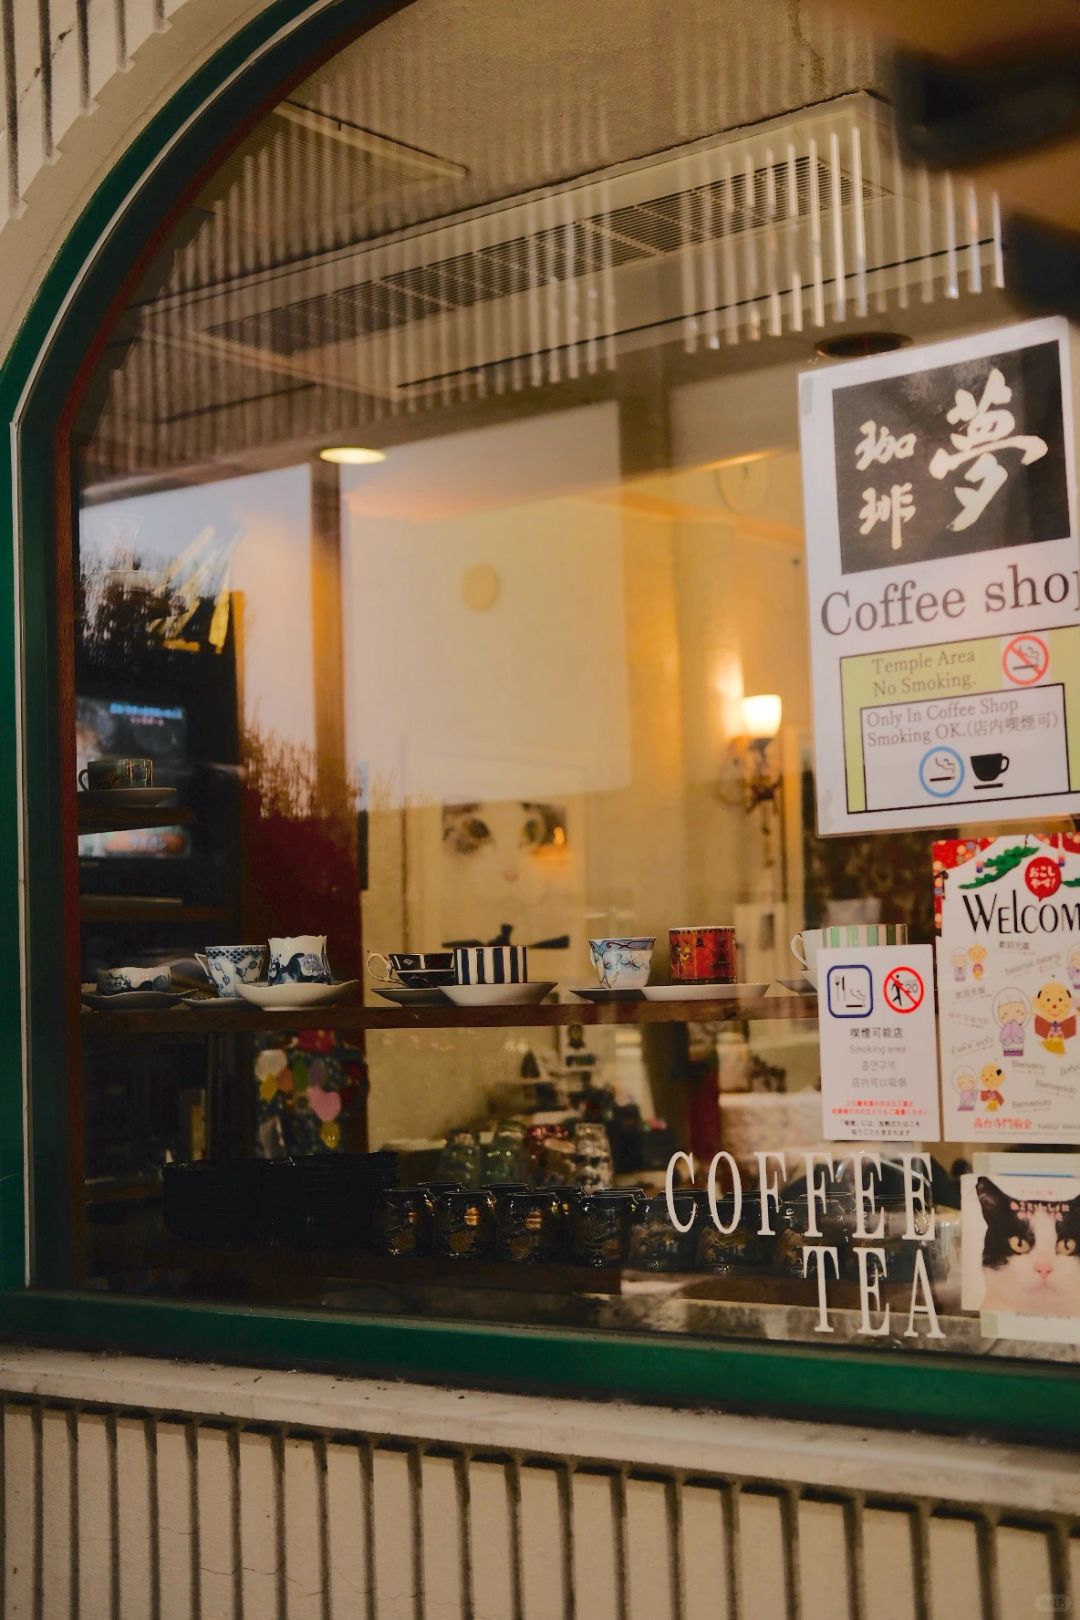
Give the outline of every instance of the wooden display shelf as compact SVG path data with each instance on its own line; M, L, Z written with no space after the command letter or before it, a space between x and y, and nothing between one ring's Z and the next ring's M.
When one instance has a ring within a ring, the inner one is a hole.
M318 1029L348 1034L365 1031L551 1027L575 1024L629 1026L671 1023L817 1019L817 996L789 994L743 1000L588 1003L583 1002L462 1009L452 1005L417 1008L373 1007L350 1003L303 1011L263 1011L242 1003L201 1007L191 1003L160 1012L99 1012L86 1009L80 1023L84 1045L101 1045L138 1036L202 1038L211 1035Z
M78 834L122 832L190 824L196 819L191 810L177 806L171 807L115 809L79 806L77 816Z
M707 1302L813 1308L818 1304L817 1282L764 1269L746 1268L727 1273L641 1271L625 1265L590 1267L559 1260L541 1264L516 1264L490 1259L464 1261L422 1256L398 1259L345 1249L333 1251L255 1247L207 1248L189 1244L162 1231L149 1241L147 1233L108 1227L93 1230L90 1266L116 1272L167 1269L189 1270L203 1277L243 1275L256 1295L267 1289L279 1297L315 1296L328 1284L346 1282L415 1291L470 1288L562 1296L587 1294L632 1295L644 1286L668 1295ZM829 1306L857 1310L861 1304L858 1283L847 1278L829 1283ZM883 1283L881 1300L908 1302L911 1283Z
M100 1177L88 1179L85 1183L85 1201L87 1205L154 1202L161 1200L164 1195L160 1176L133 1176Z
M190 1269L205 1275L240 1272L258 1286L265 1283L288 1294L298 1290L308 1295L329 1279L388 1286L472 1286L553 1293L618 1292L621 1268L586 1268L563 1263L518 1265L492 1260L458 1261L419 1256L403 1260L373 1255L365 1251L267 1248L255 1246L208 1248L190 1244L162 1231L149 1242L145 1231L126 1233L123 1228L107 1227L93 1231L91 1261L104 1269Z
M81 895L80 900L80 916L83 921L99 921L106 922L219 923L226 921L227 913L224 907L186 905L182 901L156 897L97 895Z

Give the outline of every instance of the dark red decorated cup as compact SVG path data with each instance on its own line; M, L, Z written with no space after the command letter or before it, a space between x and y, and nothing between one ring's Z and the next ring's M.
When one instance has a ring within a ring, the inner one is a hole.
M670 954L670 976L672 983L692 984L733 983L737 977L735 927L726 925L708 925L699 927L680 927L669 930Z

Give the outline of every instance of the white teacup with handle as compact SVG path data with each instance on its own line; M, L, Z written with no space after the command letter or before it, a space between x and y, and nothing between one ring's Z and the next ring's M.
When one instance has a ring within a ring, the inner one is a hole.
M817 989L817 956L821 949L849 948L859 950L868 947L907 944L908 929L906 924L875 923L871 924L833 925L825 928L807 929L794 935L790 943L792 953L803 969L809 982Z

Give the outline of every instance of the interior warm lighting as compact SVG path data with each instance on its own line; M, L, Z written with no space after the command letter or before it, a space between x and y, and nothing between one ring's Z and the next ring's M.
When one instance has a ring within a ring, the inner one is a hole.
M380 463L386 460L386 454L383 450L367 447L345 446L323 448L319 453L320 459L331 463L343 465L364 465Z
M742 698L742 719L746 735L752 740L763 740L775 738L780 728L782 713L781 697L776 694L758 694Z

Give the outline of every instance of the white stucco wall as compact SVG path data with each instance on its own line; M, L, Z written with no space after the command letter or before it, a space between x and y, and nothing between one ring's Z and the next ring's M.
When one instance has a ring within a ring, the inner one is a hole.
M52 0L50 49L43 50L38 0L4 0L0 15L10 14L13 56L3 53L4 30L0 28L0 94L4 115L0 136L0 354L6 351L45 270L89 199L132 139L202 63L241 26L264 8L262 0L88 0L87 50L81 50L75 0ZM51 109L42 90L51 84Z

